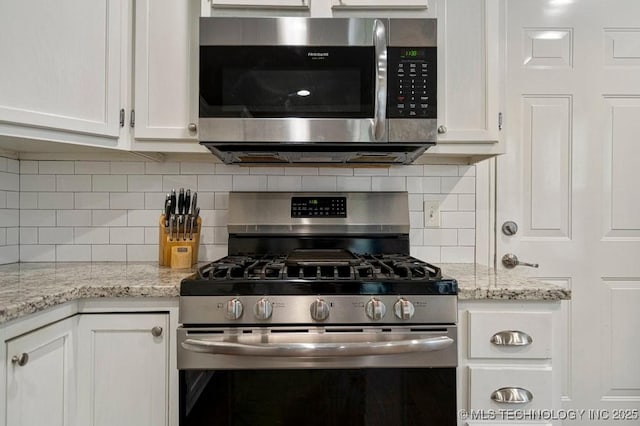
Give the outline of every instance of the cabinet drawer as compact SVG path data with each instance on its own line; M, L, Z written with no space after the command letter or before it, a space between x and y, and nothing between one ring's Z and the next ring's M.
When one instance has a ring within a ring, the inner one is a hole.
M544 312L519 313L509 312L490 312L468 311L468 318L469 330L468 343L469 358L513 358L544 359L551 358L552 352L552 314Z
M469 409L517 410L540 409L553 409L552 369L550 367L544 368L515 368L498 366L496 367L469 367ZM495 400L500 396L497 391L502 390L501 395L508 395L514 387L529 402L499 402Z

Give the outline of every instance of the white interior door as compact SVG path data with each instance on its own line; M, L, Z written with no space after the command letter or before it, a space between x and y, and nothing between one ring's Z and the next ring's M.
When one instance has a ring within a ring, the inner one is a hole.
M571 288L573 296L571 302L563 302L567 323L564 331L566 374L563 378L563 397L565 408L611 410L625 408L640 409L640 228L640 24L640 2L636 0L551 0L545 1L507 0L506 155L499 157L497 163L497 260L500 268L503 254L513 253L522 261L540 264L539 270L518 265L526 273ZM519 228L514 236L505 236L499 228L506 221L515 221ZM612 416L600 424L611 424Z

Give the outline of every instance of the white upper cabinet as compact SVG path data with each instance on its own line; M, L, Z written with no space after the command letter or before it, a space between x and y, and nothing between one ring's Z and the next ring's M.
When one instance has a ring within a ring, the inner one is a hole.
M438 0L438 119L439 129L438 146L428 150L427 155L446 155L475 157L479 159L504 152L503 146L500 142L501 69L502 55L501 40L502 16L504 5L501 0Z
M5 0L0 3L0 56L2 63L0 70L0 135L25 137L35 139L64 140L76 143L116 146L120 128L121 70L122 39L124 35L122 25L122 2L117 0L102 2L79 0L52 1L36 0L31 1ZM67 132L64 138L55 132L59 130Z
M310 0L270 0L266 1L262 0L210 0L211 7L216 8L279 8L305 9L309 9Z
M198 108L198 29L199 5L191 1L153 0L140 0L135 2L135 19L134 124L133 131L135 139L132 149L145 149L142 140L155 139L167 139L180 140L193 143L197 138Z
M403 8L410 9L428 9L428 0L331 0L332 8L365 8L369 9L374 8L397 9Z

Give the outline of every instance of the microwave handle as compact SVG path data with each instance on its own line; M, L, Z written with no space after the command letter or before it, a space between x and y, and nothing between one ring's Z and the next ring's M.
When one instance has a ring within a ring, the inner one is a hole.
M386 116L387 94L387 42L386 29L382 20L374 19L373 39L375 51L376 71L375 89L374 110L374 118L372 124L372 133L374 141L382 141L386 132Z

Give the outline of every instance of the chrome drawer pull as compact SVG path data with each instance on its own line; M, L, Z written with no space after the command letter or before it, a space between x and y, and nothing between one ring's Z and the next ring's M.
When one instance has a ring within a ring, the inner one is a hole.
M533 341L532 337L526 333L521 331L513 330L504 330L506 331L501 331L495 334L491 337L490 342L498 346L525 346L530 345Z
M501 388L495 391L491 394L491 399L497 403L512 404L525 404L530 402L533 400L533 396L531 392L525 389L517 387L504 387L506 388Z

